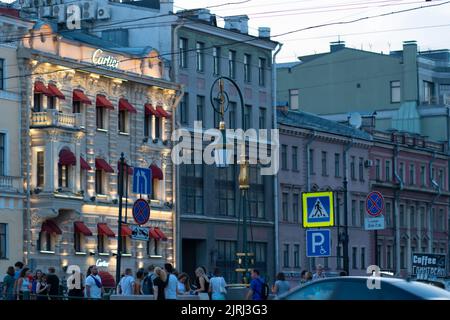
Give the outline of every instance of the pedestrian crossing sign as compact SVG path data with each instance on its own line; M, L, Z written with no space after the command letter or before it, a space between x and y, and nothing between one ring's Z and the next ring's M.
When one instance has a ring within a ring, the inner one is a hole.
M334 211L333 196L333 192L313 192L309 193L302 193L303 217L303 228L319 227L334 226Z

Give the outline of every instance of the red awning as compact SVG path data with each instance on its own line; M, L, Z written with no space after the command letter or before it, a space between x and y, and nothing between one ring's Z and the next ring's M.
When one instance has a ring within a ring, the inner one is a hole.
M74 227L75 233L80 233L85 235L86 236L91 236L93 235L91 231L84 223L85 222L79 221L75 221L74 223Z
M84 92L78 89L75 89L73 92L73 101L78 101L85 104L91 105L92 103L90 99L84 94Z
M150 232L149 233L150 237L156 240L160 240L160 236L159 235L155 230L154 228L150 228Z
M161 117L161 115L155 110L151 104L147 103L144 107L145 107L145 114L148 115L153 115L157 117Z
M157 106L156 110L162 117L166 118L170 118L171 116L171 114L164 110L163 107L159 106Z
M37 94L44 94L48 96L52 96L53 95L47 87L40 81L36 81L34 85L34 93Z
M161 240L166 241L167 241L167 236L163 233L161 229L158 228L160 227L156 227L155 226L154 231L157 233Z
M80 155L80 165L81 169L86 170L90 170L92 169L89 164L88 164L86 160L84 160Z
M114 171L112 167L103 159L101 158L96 158L95 161L95 165L96 169L99 169L104 171L108 173L114 173Z
M127 111L131 113L137 113L137 110L129 103L127 99L121 98L119 101L119 111Z
M131 236L132 234L132 230L128 227L130 226L124 225L122 225L121 228L121 236L125 237L127 236Z
M127 170L129 175L132 175L133 173L133 167L130 166L125 163L124 166L125 166L129 169ZM120 170L120 160L119 159L117 166L119 172Z
M52 95L64 100L65 99L65 95L53 84L49 84L48 86L48 90L50 91Z
M96 98L96 105L97 107L101 107L109 109L114 110L114 108L113 104L103 95L98 94Z
M97 224L98 234L100 235L104 235L110 237L115 237L115 234L109 227L106 223L99 223Z
M152 178L154 179L163 180L163 173L161 169L156 165L152 164L149 168L151 169L152 173Z
M62 149L59 154L59 164L68 166L69 165L76 165L76 158L74 154L68 149Z
M56 223L52 220L45 220L42 225L41 230L42 231L49 233L54 233L59 235L63 233Z

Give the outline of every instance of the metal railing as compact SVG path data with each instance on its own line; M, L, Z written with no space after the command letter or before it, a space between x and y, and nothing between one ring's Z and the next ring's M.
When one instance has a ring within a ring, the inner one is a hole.
M80 118L78 114L68 114L60 112L54 109L50 109L42 112L32 112L31 121L31 127L43 127L52 126L59 127L78 128L80 125Z

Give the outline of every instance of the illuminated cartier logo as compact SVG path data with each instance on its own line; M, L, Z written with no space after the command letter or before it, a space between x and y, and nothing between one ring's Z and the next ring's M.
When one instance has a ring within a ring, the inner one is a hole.
M92 62L97 65L105 66L105 67L117 69L119 64L119 60L112 56L108 55L104 55L102 50L101 49L97 49L94 53L92 57Z

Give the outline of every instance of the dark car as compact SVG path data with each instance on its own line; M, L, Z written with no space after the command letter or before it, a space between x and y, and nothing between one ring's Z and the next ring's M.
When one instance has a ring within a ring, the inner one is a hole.
M412 282L396 278L368 277L351 277L328 278L315 281L301 287L296 288L277 298L280 300L432 300L437 299L450 300L450 293L442 289L427 284L416 282Z

